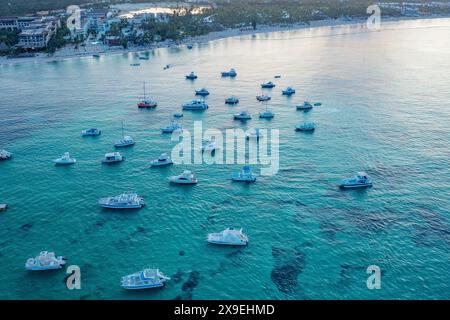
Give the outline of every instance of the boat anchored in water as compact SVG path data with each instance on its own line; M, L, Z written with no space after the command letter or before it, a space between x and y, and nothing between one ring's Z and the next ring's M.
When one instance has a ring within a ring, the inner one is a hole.
M71 165L76 163L76 159L71 157L70 156L69 152L65 152L60 158L53 160L53 163L56 165Z
M232 228L228 228L218 233L212 233L208 234L207 238L207 242L218 245L242 246L248 245L248 238L242 231L242 229L238 230Z
M197 100L193 100L189 102L182 105L182 109L185 110L205 110L209 108L209 107L205 102L204 100L199 99Z
M198 76L193 72L191 72L191 73L185 76L187 80L194 80L198 78Z
M124 136L124 132L123 121L122 124L122 138L113 145L117 148L119 148L133 146L135 143L134 139L130 136Z
M266 105L266 110L262 112L260 112L259 117L263 119L270 119L274 118L274 113L272 111L268 110L267 103Z
M114 152L110 153L106 153L103 160L102 159L102 163L115 163L120 162L124 160L124 156L119 152Z
M198 183L198 179L196 177L191 171L187 170L186 170L181 173L181 174L177 176L173 176L169 177L169 181L170 183L179 184L196 184Z
M266 101L272 100L271 99L271 97L266 95L259 95L255 97L257 98L256 99L261 102Z
M237 74L236 70L232 68L228 71L221 72L221 76L224 77L231 77L233 78L237 76Z
M203 142L201 149L202 152L213 152L219 149L219 148L216 143L215 140L207 140Z
M229 96L231 97L227 97L225 100L225 104L229 104L233 105L239 103L239 99L238 98L234 96Z
M293 94L295 94L296 90L291 87L287 87L286 89L282 90L282 94L285 95L289 96Z
M34 258L30 258L26 261L25 266L25 270L35 271L39 271L52 270L61 269L66 263L65 258L61 256L56 257L55 252L42 251L39 255Z
M89 128L91 129L82 130L81 134L82 134L83 138L85 136L99 136L101 134L101 130L100 130L96 128Z
M11 153L7 151L2 149L1 151L0 149L0 160L6 160L11 158L12 157L12 153Z
M367 174L364 172L358 172L356 176L352 178L342 180L341 185L340 183L340 188L344 189L347 188L361 188L372 187L372 182L369 178Z
M303 101L305 102L301 105L298 105L296 106L297 110L303 110L303 111L307 110L311 110L313 107L313 106L310 102L306 101Z
M151 166L154 167L169 165L173 164L173 162L167 153L162 153L159 158L152 161Z
M269 82L261 84L261 88L274 88L276 85L271 81L269 81Z
M162 133L172 133L177 130L182 130L182 126L175 122L176 121L171 121L173 122L169 125L165 127L161 128Z
M175 118L182 118L184 116L183 113L174 113L173 116Z
M241 182L255 182L256 180L256 175L254 174L253 173L250 167L251 166L245 165L247 166L244 166L241 172L233 173L232 176L232 181Z
M142 101L138 103L138 108L155 108L157 107L157 103L155 100L149 99L146 98L146 85L144 81L143 88L144 92L143 99Z
M307 122L300 124L295 127L296 131L311 132L315 130L315 124L311 122Z
M157 269L144 269L144 270L122 277L121 284L122 288L130 290L150 289L164 286L166 281L168 281L171 279Z
M246 111L242 111L236 114L234 114L234 119L237 120L247 120L251 119L251 115Z
M142 208L145 204L144 199L135 193L124 193L115 197L111 197L101 198L98 203L101 207L111 209L138 209Z
M199 90L195 90L195 95L204 96L208 96L210 94L208 90L206 88L202 88Z

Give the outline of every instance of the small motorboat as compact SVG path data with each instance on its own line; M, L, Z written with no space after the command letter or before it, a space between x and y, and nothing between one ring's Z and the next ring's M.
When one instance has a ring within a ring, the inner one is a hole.
M320 106L323 104L321 102L318 102L314 103L314 106Z
M187 44L186 48L187 46L187 49L191 50L189 49L193 49L193 45L191 44Z
M167 153L162 153L159 158L152 161L151 164L152 167L156 167L169 165L173 164L173 162Z
M166 70L170 68L170 67L169 63L168 65L164 66L163 70Z
M100 130L96 128L89 128L91 129L82 130L82 132L81 132L83 137L86 136L99 136L101 134L101 130Z
M173 176L169 177L169 181L170 183L179 184L196 184L198 183L198 179L196 177L191 171L187 170L186 170L181 173L181 174L177 176Z
M133 63L129 65L135 67L140 66L140 63Z
M296 126L296 131L309 132L311 132L315 130L315 124L311 122L306 122L301 124L300 124Z
M0 149L0 160L6 160L11 158L12 157L12 153L11 153L7 151L2 149L1 151Z
M250 131L251 132L246 133L246 139L254 139L258 140L264 137L260 129L256 128Z
M264 88L274 88L276 85L271 81L269 81L269 82L261 84L261 87Z
M271 97L266 95L258 95L260 96L256 96L256 99L261 102L266 101L272 100L271 99Z
M39 255L34 258L30 258L26 261L25 266L25 270L36 271L54 270L61 269L66 263L65 258L61 256L56 256L54 252L42 251Z
M101 207L111 209L138 209L142 208L145 204L144 199L135 193L124 193L118 196L102 198L98 202Z
M303 110L303 111L307 110L311 110L313 107L313 106L310 102L306 101L301 105L298 105L296 106L297 110Z
M6 204L0 204L0 213L2 211L6 211L8 207L8 205Z
M124 136L123 138L117 141L114 145L116 148L120 148L124 147L133 146L135 143L134 139L130 136Z
M229 96L231 97L227 97L225 100L225 104L231 104L233 105L239 103L239 99L238 98L234 96Z
M256 180L256 176L251 170L250 166L246 166L248 165L244 166L241 172L233 173L232 176L232 181L243 182L255 182Z
M274 113L272 111L268 110L261 112L259 115L260 118L267 119L272 119L274 117Z
M177 130L182 130L182 126L175 122L176 121L171 121L173 122L169 125L165 127L161 128L162 133L172 133Z
M210 94L208 90L206 88L202 88L199 90L195 90L195 95L204 96L208 96Z
M96 58L100 58L100 54L93 54L93 57Z
M135 290L148 289L160 287L164 286L166 281L168 281L171 279L157 269L144 269L144 270L137 272L133 274L122 277L121 284L122 288L129 290Z
M234 119L237 120L247 120L251 119L251 115L246 111L242 111L236 114L234 114Z
M111 153L106 153L103 160L102 159L102 163L115 163L120 162L124 160L124 156L121 153L117 152L113 152Z
M182 105L182 109L185 110L205 110L209 108L209 107L205 102L204 100L199 99L197 100L193 100L189 102Z
M295 94L296 90L290 87L287 88L283 90L282 89L282 94L285 95L289 96L293 94Z
M183 113L174 113L173 116L175 118L182 118L184 116Z
M198 78L198 76L193 72L189 73L191 74L185 76L186 78L186 79L190 80L194 80Z
M151 58L149 56L143 55L138 57L140 58L138 59L143 60L148 60Z
M237 72L233 68L228 71L221 72L221 76L224 77L235 77L237 76Z
M242 246L248 245L248 238L242 231L242 229L238 230L232 228L228 228L218 233L212 233L208 234L207 238L207 242L218 245Z
M277 79L281 78L281 75L275 75L274 78Z
M342 180L341 185L340 183L340 188L346 189L347 188L361 188L372 187L372 182L369 178L367 174L364 172L358 172L356 176L353 178L346 179Z
M75 158L71 158L69 152L65 152L60 158L53 160L53 163L56 165L71 165L76 163L76 159Z

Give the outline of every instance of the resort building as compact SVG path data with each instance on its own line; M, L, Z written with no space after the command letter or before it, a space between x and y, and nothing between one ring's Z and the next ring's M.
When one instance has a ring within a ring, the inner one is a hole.
M21 32L19 36L19 46L26 49L41 49L45 48L50 40L52 34L49 30L42 28L35 29L26 29Z

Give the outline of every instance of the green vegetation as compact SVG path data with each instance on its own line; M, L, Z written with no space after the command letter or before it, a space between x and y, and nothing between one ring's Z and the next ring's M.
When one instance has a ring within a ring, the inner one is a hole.
M64 38L66 36L70 34L70 30L63 24L62 27L57 30L56 34L54 34L50 40L46 49L46 52L51 54L53 53L59 48L63 47L67 42Z

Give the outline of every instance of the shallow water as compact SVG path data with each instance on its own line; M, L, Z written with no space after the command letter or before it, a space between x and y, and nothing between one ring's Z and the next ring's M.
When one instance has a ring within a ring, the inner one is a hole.
M0 146L14 153L13 160L0 162L0 200L11 207L0 215L0 299L223 299L404 299L449 298L449 245L450 173L448 169L450 130L450 19L391 23L382 32L369 32L350 26L293 31L225 39L188 48L156 49L148 62L133 54L71 60L57 63L0 67ZM228 178L240 165L199 165L149 169L149 161L176 144L158 130L169 123L171 115L201 87L207 87L212 94L206 99L211 108L203 113L186 112L180 123L191 131L194 120L202 120L204 128L258 127L280 129L280 171L274 177L260 177L254 185L233 184ZM35 274L23 271L25 260L43 250L53 250L81 268L82 289L70 291L65 288L64 271ZM126 292L120 288L120 277L148 266L157 266L173 278L164 289L142 292ZM118 213L99 209L97 199L132 189L145 197L148 206L136 212ZM248 248L222 248L205 244L206 233L221 230L228 226L243 227L251 239ZM105 152L113 151L112 143L121 136L121 122L138 143L132 148L122 150L127 160L116 166L101 166L100 161ZM340 180L364 169L375 180L373 189L342 192L336 187ZM261 82L270 80L276 82L269 105L276 115L271 122L256 117L265 107L255 100ZM166 176L193 169L201 183L185 188L168 185ZM159 105L156 110L137 110L136 105L144 79ZM377 264L382 269L382 290L366 289L366 267ZM72 167L54 167L50 161L68 150L79 161ZM314 134L295 133L294 126L302 121L314 121L318 127ZM319 101L324 104L307 113L296 111L294 106L304 100ZM232 120L232 114L246 108L254 117L246 125ZM81 138L80 129L99 126L103 132L99 138ZM236 79L220 78L220 71L234 67L239 71ZM223 99L232 93L241 99L239 106L226 106ZM294 86L298 92L290 98L281 95L281 88ZM183 76L194 69L200 77L194 82L186 81ZM174 67L163 71L168 63ZM140 67L129 66L139 61Z

